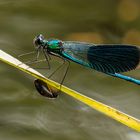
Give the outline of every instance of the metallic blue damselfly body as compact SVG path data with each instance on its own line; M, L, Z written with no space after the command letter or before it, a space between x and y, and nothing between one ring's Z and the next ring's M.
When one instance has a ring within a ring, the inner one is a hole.
M123 79L130 82L140 85L140 80L135 79L131 77L119 73L130 71L135 69L138 67L140 60L140 50L137 46L129 45L119 45L121 44L115 45L109 44L97 45L88 43L72 41L63 41L55 39L49 40L44 39L43 35L39 35L35 37L34 42L34 43L36 47L37 53L39 56L39 52L42 50L45 56L47 61L48 61L48 56L50 55L54 55L59 57L63 59L63 60L72 61L84 66L87 67L91 68L98 71L117 78Z

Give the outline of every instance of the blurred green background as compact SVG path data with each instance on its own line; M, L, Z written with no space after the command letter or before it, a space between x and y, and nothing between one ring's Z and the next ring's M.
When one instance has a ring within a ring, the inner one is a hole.
M32 41L35 36L41 33L47 38L57 38L63 40L68 40L83 41L103 44L104 43L118 43L140 45L140 0L80 0L0 0L0 49L5 51L16 57L20 54L34 50ZM38 94L33 85L33 78L26 74L1 62L0 71L0 136L0 140L61 140L65 139L70 140L103 140L136 140L140 139L140 134L100 113L64 94L61 94L56 100L50 100ZM64 85L76 90L92 98L114 107L131 115L140 119L140 87L131 83L118 79L113 78L84 67L71 63L71 67L65 80ZM44 70L43 73L50 73L60 64L55 58L52 62L52 70ZM140 80L140 74L139 69L125 74L139 78ZM61 75L59 71L57 75Z

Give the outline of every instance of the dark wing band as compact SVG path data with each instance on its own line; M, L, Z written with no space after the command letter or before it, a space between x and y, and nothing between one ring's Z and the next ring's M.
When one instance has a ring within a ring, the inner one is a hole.
M93 46L89 47L87 54L87 58L90 63L91 67L96 70L99 71L106 73L117 73L124 72L132 70L136 68L140 61L140 50L136 46L126 45L96 45L98 46Z

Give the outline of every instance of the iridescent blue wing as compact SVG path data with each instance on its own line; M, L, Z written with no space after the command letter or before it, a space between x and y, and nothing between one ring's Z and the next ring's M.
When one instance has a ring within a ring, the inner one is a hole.
M108 73L117 73L129 71L135 69L138 65L140 61L140 50L136 46L126 45L98 45L83 43L67 41L63 44L64 51L62 53L63 56L71 60L80 64L94 69L101 72Z

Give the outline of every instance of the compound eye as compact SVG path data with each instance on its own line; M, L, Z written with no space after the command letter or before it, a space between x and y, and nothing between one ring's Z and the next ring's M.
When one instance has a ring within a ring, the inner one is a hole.
M63 46L63 42L61 41L58 42L59 47L62 47Z
M43 35L41 34L36 37L41 41L45 39Z
M36 36L33 41L34 46L37 47L41 45L43 40L44 40L44 36L40 34L41 35Z
M40 44L40 40L37 38L35 38L33 42L34 45L37 46Z

